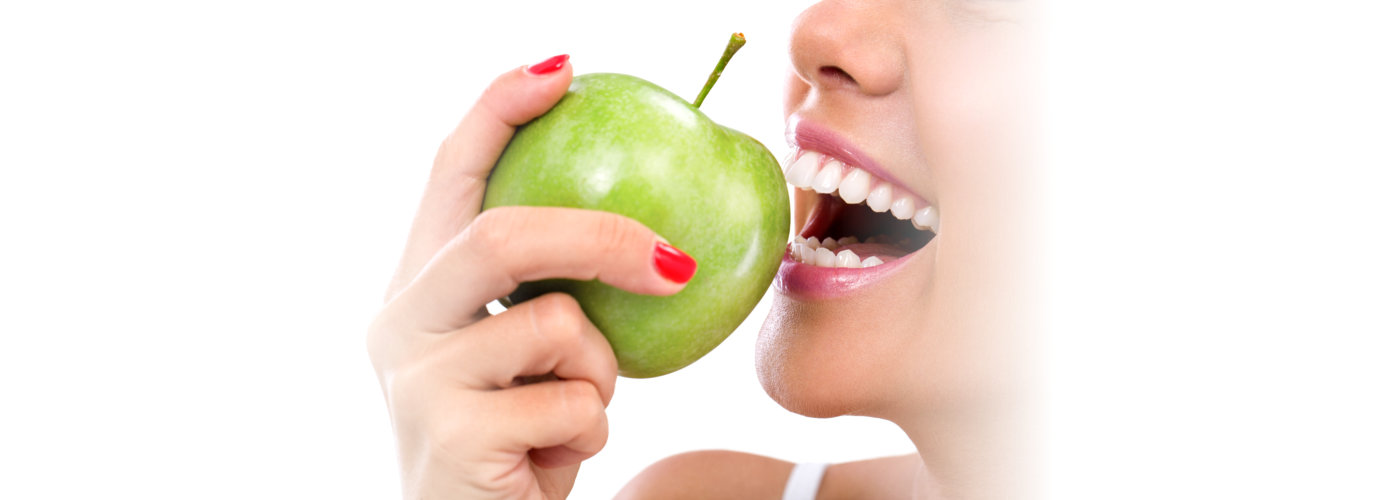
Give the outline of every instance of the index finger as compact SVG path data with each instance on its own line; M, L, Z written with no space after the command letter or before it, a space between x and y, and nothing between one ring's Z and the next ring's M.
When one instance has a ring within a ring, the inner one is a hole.
M511 294L519 283L554 278L598 281L637 294L668 295L679 292L696 271L695 259L663 241L651 229L632 219L613 213L570 208L510 206L489 210L447 246L424 268L417 278L383 309L383 316L403 320L421 331L448 332L474 322L474 313L493 300Z
M479 212L488 175L518 126L530 121L551 109L567 91L572 79L571 67L567 63L568 56L560 55L538 64L515 69L496 78L442 144L437 154L400 263L386 294L388 301L411 281L440 248L467 226Z

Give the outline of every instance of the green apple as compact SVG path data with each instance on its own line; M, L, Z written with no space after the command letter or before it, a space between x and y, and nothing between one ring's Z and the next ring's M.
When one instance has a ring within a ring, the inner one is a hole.
M786 250L789 224L789 205L785 181L776 159L758 140L710 121L696 106L647 81L623 74L589 74L575 77L567 93L551 111L518 129L489 176L483 208L514 205L574 207L612 212L636 219L696 259L699 269L681 293L666 297L632 294L595 281L553 280L522 284L509 298L513 304L552 291L566 292L576 298L591 321L603 332L616 354L622 376L641 378L664 375L692 363L721 343L746 318L768 288ZM697 100L699 105L732 52L744 41L738 34Z

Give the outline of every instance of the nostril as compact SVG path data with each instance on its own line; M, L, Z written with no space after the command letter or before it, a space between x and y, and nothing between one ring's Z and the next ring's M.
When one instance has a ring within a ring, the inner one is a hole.
M841 68L834 66L825 66L819 69L819 75L822 79L829 80L845 84L855 84L857 83L854 78Z

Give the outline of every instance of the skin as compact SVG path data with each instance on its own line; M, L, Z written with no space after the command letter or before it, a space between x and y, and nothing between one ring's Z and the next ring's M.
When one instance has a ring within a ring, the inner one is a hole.
M822 483L819 498L999 499L1032 497L1026 453L1030 408L1027 325L1033 324L1023 265L1032 255L1028 185L1028 68L1025 2L991 0L871 1L827 0L798 16L792 34L793 71L785 92L786 116L799 115L839 133L940 209L941 233L929 244L934 256L853 294L823 301L801 301L777 294L757 347L757 373L767 392L785 408L808 416L866 415L891 420L904 430L920 453L833 465ZM542 76L518 68L498 78L441 147L385 307L369 330L369 348L397 433L405 498L565 498L581 462L601 449L606 439L605 407L614 391L616 363L605 340L568 296L551 294L490 317L482 306L531 279L593 277L631 292L667 295L682 289L654 272L652 253L656 235L631 219L599 212L546 208L502 208L477 215L487 174L516 127L547 111L569 86L571 66ZM748 454L714 451L678 455L652 465L627 485L618 498L778 498L793 464ZM800 224L817 198L811 191L796 191L795 219Z

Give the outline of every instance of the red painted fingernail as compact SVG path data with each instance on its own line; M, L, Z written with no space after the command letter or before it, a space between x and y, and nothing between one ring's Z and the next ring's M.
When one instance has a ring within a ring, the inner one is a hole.
M661 276L675 283L681 284L689 281L695 273L697 264L692 257L680 250L664 242L656 242L654 253L654 265Z
M555 72L563 68L568 60L570 55L565 54L556 56L550 58L527 68L528 72L535 75L543 75Z

